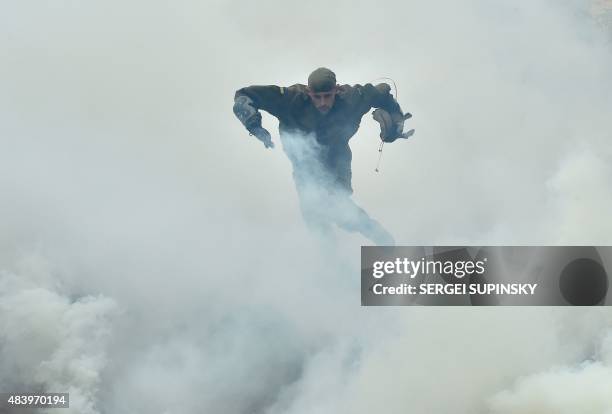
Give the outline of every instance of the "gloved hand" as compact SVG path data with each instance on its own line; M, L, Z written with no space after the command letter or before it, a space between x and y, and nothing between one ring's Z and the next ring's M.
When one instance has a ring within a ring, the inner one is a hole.
M266 148L274 148L274 143L272 142L270 133L264 128L260 126L258 126L249 129L249 133L254 136L262 142Z
M413 129L403 133L404 121L411 117L410 113L403 115L399 113L389 114L389 112L379 108L372 113L373 117L380 125L381 130L380 137L385 142L393 142L399 138L407 138L415 134Z

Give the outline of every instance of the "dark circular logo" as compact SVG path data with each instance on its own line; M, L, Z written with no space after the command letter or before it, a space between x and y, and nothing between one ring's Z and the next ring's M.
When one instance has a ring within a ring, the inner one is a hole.
M602 265L592 259L584 258L580 258L571 262L565 267L561 273L559 283L561 292L564 298L571 304L577 306L590 306L599 304L606 296L608 288L608 277Z

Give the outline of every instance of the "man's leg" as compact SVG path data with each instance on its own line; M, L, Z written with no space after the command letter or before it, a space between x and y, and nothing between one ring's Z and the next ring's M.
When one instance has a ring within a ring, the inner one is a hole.
M329 203L327 200L327 194L319 187L315 185L305 184L296 178L296 188L301 212L303 219L310 231L326 240L332 240L334 237L333 226L332 228L333 221L329 214Z
M391 235L382 225L372 218L352 200L351 196L353 192L351 184L351 166L352 154L348 145L341 147L326 160L328 167L335 177L335 181L334 186L328 189L331 201L333 205L331 210L334 211L333 220L339 227L347 231L360 233L378 245L395 245L394 239Z
M281 131L280 136L284 151L292 164L293 177L297 192L301 214L309 230L328 242L334 237L332 223L323 205L324 201L324 194L321 189L331 180L321 164L321 148L313 134L306 134L295 132Z
M393 237L382 225L372 218L350 198L350 194L346 192L337 192L332 195L334 202L334 215L336 224L341 228L347 231L360 233L379 246L391 246L395 245L395 241Z

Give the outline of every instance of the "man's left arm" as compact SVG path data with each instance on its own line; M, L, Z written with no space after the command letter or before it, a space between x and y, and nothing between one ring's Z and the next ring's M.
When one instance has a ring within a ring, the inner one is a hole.
M399 104L390 93L390 86L384 82L375 86L370 84L363 85L360 91L370 108L377 108L373 113L374 119L380 124L381 130L380 138L387 142L392 142L399 138L407 138L413 134L414 130L403 133L404 121L412 116L408 113L404 114L401 109Z

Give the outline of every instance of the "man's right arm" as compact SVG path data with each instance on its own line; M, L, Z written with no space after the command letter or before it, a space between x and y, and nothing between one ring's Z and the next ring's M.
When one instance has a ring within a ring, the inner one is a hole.
M235 95L233 111L236 116L250 133L258 138L268 148L273 147L270 134L266 129L262 127L260 109L267 111L274 116L278 116L281 108L284 92L284 88L271 85L269 86L251 86L238 90Z

